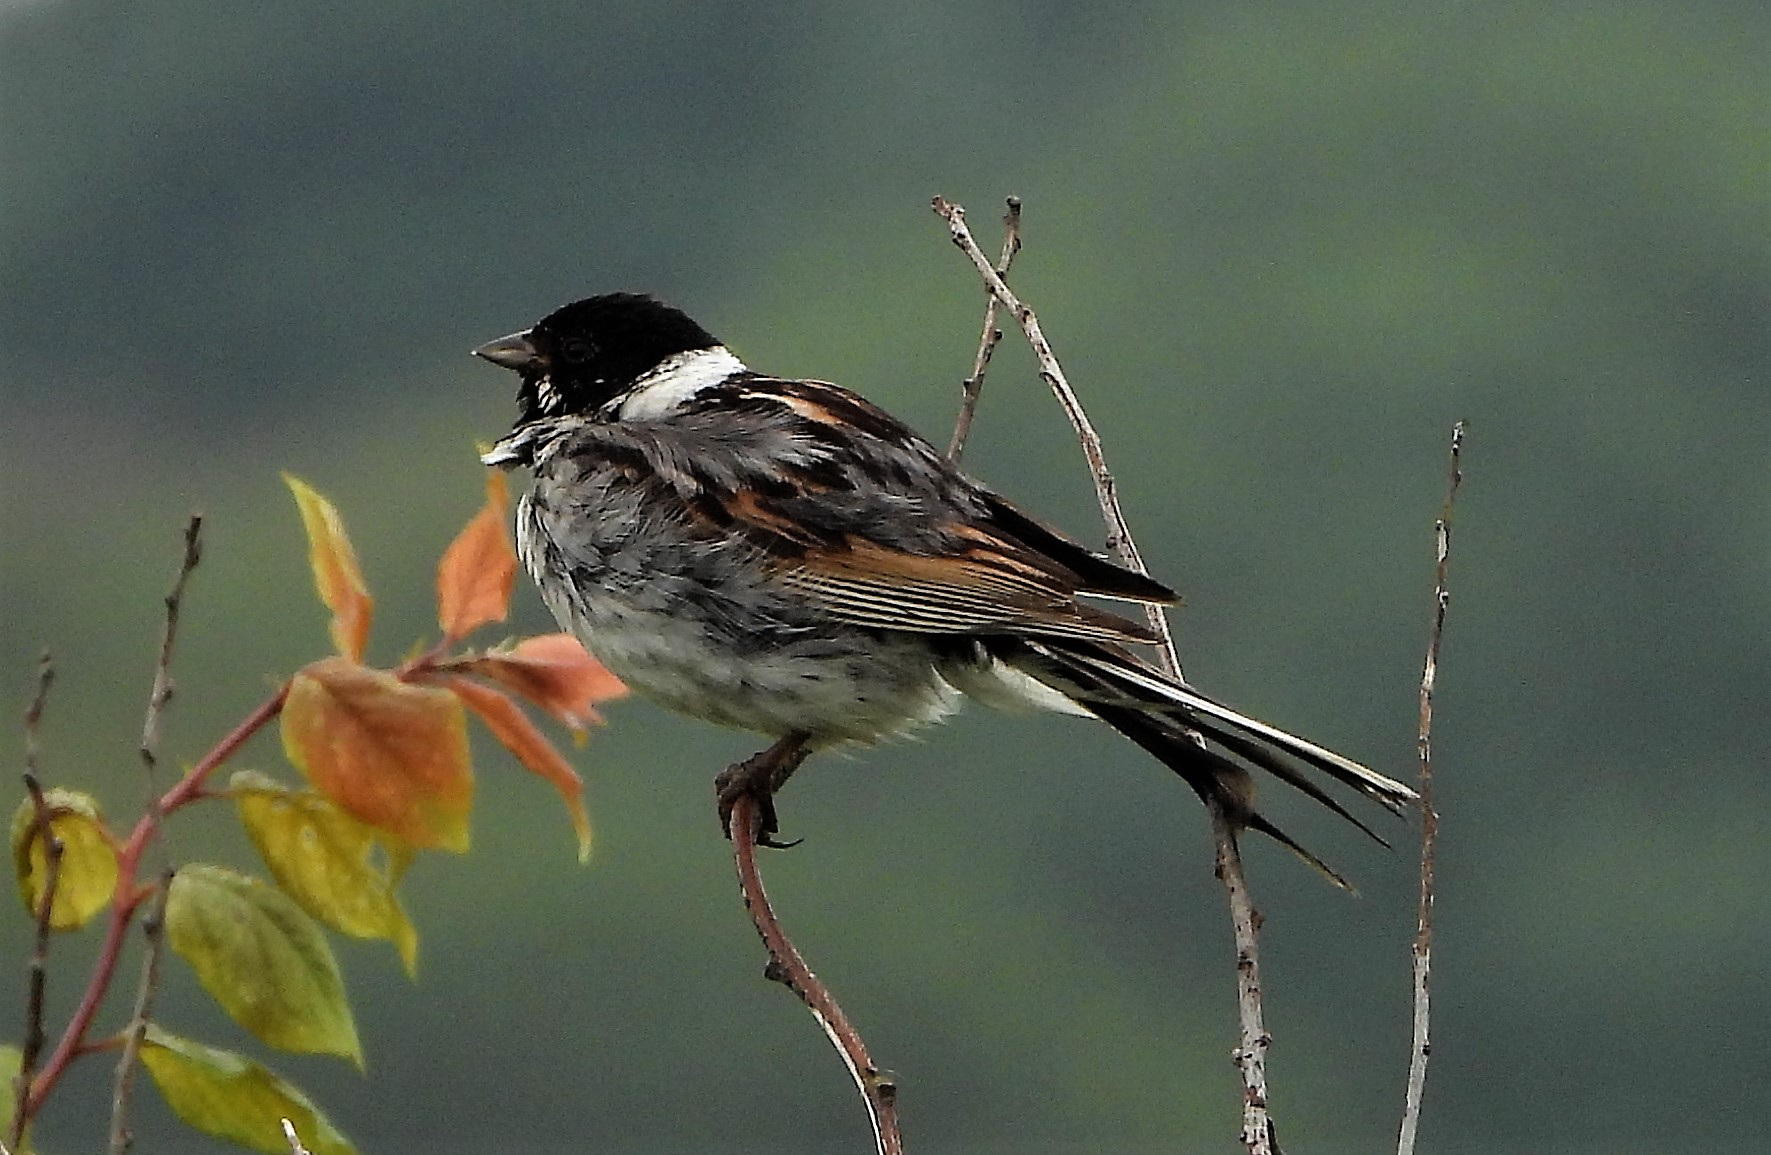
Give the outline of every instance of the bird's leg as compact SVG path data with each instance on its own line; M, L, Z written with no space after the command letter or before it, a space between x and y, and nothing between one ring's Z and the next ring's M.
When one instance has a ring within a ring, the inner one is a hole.
M763 751L746 760L727 767L715 779L721 829L730 837L730 825L733 806L738 798L748 795L755 799L758 827L756 840L759 845L781 848L797 845L797 841L781 842L773 839L779 828L772 798L810 753L807 735L795 733L785 736Z

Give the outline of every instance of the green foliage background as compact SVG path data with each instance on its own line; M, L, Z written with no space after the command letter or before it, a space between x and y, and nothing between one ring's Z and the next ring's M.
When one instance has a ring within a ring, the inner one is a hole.
M48 778L99 790L114 813L133 813L143 792L132 750L183 515L206 510L209 552L190 597L166 753L190 758L326 641L279 468L310 478L341 505L382 606L372 656L391 661L431 624L430 565L481 492L472 446L508 425L511 382L465 352L575 296L626 286L676 299L760 368L841 379L944 439L982 307L975 279L924 206L936 191L966 204L987 247L1004 193L1026 199L1028 248L1015 274L1092 408L1153 567L1189 597L1176 619L1191 675L1219 695L1397 773L1408 773L1446 434L1455 417L1472 422L1438 730L1446 820L1435 1055L1423 1142L1436 1152L1697 1152L1771 1142L1764 1021L1771 994L1766 773L1771 332L1771 14L1753 3L945 4L122 4L0 1L0 698L23 705L37 648L52 645L62 672L46 728ZM1201 814L1173 777L1100 727L977 712L916 742L814 764L784 799L786 831L808 842L768 862L772 891L810 956L901 1080L908 1139L917 1152L1232 1151L1235 1120L1230 944ZM341 945L371 1070L277 1059L368 1152L863 1150L865 1126L839 1067L801 1009L763 981L711 813L710 776L756 742L630 703L581 754L601 843L586 871L552 795L484 743L475 857L421 863L408 894L425 943L416 987L384 946ZM1265 913L1275 1109L1288 1150L1363 1153L1391 1143L1404 1069L1413 865L1278 797L1284 821L1363 883L1351 901L1264 846L1250 862ZM1095 532L1079 455L1012 339L994 370L971 466L1073 531ZM106 1072L90 1062L39 1135L51 1151L95 1145ZM241 1039L179 974L163 1004L167 1028L229 1046ZM224 812L174 832L178 858L244 851ZM144 1103L141 1149L204 1149ZM54 1003L67 1009L81 943L62 953ZM25 922L13 913L0 949L22 959ZM547 626L527 592L514 629ZM241 763L279 770L273 741Z

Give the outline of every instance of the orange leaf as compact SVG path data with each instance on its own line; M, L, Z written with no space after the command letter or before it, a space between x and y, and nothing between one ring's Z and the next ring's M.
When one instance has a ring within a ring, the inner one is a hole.
M338 653L354 660L361 660L371 624L373 605L341 518L333 505L306 483L285 472L283 478L295 497L309 541L309 557L320 599L334 614L329 628Z
M466 667L512 689L577 731L602 722L601 716L592 708L595 702L627 695L627 687L589 654L577 640L568 634L550 634L525 639L510 650L490 653L469 663Z
M583 783L580 777L515 702L502 692L460 677L448 678L447 684L480 719L497 739L529 770L553 784L564 800L579 840L579 857L581 862L588 860L592 842L589 822L583 799Z
M447 690L405 683L388 674L336 656L310 664L293 677L282 713L282 736L288 757L324 795L353 816L413 847L466 851L473 782L461 700Z
M488 471L487 502L462 530L446 550L439 565L437 580L440 623L447 641L455 641L483 625L506 618L517 562L506 531L505 508L509 499L503 472L492 470Z

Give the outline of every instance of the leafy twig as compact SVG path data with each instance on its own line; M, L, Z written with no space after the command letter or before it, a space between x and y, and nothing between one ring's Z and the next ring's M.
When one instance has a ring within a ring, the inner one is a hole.
M1438 816L1435 803L1431 735L1438 660L1449 599L1447 584L1450 550L1450 530L1455 499L1461 483L1461 452L1466 426L1460 421L1453 426L1447 487L1442 513L1435 525L1436 565L1433 614L1420 688L1417 748L1420 770L1420 800L1422 828L1417 932L1412 951L1413 998L1411 1055L1404 1111L1399 1131L1398 1155L1413 1155L1429 1054L1430 971L1433 936L1434 878Z
M81 1052L93 1021L110 986L120 959L127 931L139 904L146 896L135 881L143 852L157 824L156 815L167 815L200 796L206 780L263 727L280 714L288 689L285 683L227 734L142 816L117 854L118 874L107 928L83 996L62 1034L51 1057L30 1085L29 1094L18 1097L18 1113L27 1120L36 1114L73 1059Z
M281 714L290 686L286 681L202 756L179 781L150 803L117 852L118 873L105 934L81 999L43 1069L29 1084L28 1093L17 1096L19 1118L28 1120L36 1115L74 1058L88 1050L87 1035L113 981L130 925L140 906L154 888L140 886L136 880L144 854L163 818L203 796L208 779L257 733ZM421 681L432 669L440 666L440 647L406 663L393 673L404 682Z
M971 375L962 382L963 397L946 457L956 463L960 460L973 423L986 372L996 347L1002 338L1004 332L997 326L999 301L995 294L988 294L981 336ZM999 278L1006 278L1015 256L1021 247L1020 234L1021 202L1018 197L1007 197L1004 219L1004 242L995 270Z
M765 976L790 988L807 1005L841 1056L866 1103L872 1123L878 1155L903 1155L896 1115L896 1085L892 1076L874 1065L861 1038L828 989L810 969L784 931L769 902L755 860L759 815L758 802L751 794L738 795L730 813L729 832L733 844L737 872L744 901L770 958Z
M134 1141L128 1122L135 1072L141 1046L151 1020L153 1003L159 984L159 969L164 950L164 927L165 911L174 872L169 868L162 873L152 907L142 923L145 946L141 977L133 1012L124 1037L124 1043L115 1076L109 1155L123 1155Z
M1232 1054L1244 1082L1243 1143L1251 1155L1278 1155L1269 1112L1264 1060L1271 1038L1264 1027L1260 996L1258 937L1260 917L1252 904L1242 872L1235 822L1222 806L1209 806L1216 849L1217 875L1223 881L1231 910L1237 957L1240 1044ZM1020 301L982 252L965 223L963 208L936 196L931 206L948 224L951 240L972 262L991 294L1016 318L1037 359L1040 375L1053 391L1075 431L1090 469L1107 533L1107 546L1128 568L1147 573L1119 503L1114 478L1108 468L1100 440L1069 383L1031 308ZM1185 679L1167 620L1159 606L1145 606L1147 622L1158 638L1158 663L1176 679Z

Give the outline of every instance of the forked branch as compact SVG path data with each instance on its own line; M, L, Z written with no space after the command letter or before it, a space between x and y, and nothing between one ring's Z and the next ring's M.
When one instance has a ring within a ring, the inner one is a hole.
M996 348L1004 334L998 326L999 298L987 292L985 313L980 340L971 375L962 382L962 401L947 454L949 460L959 463L974 420L987 370ZM1018 197L1007 197L1004 219L1004 239L1000 255L994 268L999 278L1005 279L1021 246L1020 233L1021 203Z
M160 799L156 780L162 716L175 691L171 667L185 590L202 554L202 516L194 513L187 522L181 566L170 590L164 599L165 620L144 720L139 752L146 782L143 821L149 824L149 840L160 836ZM143 924L145 950L134 1010L124 1033L124 1041L114 1080L109 1155L123 1155L133 1143L129 1122L136 1067L157 991L163 943L164 913L173 871L166 867Z
M1251 1155L1278 1155L1269 1109L1264 1059L1271 1042L1262 1013L1258 945L1259 915L1252 904L1240 862L1236 821L1221 805L1209 806L1216 851L1216 872L1225 887L1231 910L1236 949L1240 1042L1232 1057L1244 1081L1242 1142ZM975 241L966 224L964 209L937 196L931 206L948 224L951 241L970 259L994 299L1014 316L1036 356L1040 374L1059 401L1076 434L1087 461L1106 528L1108 549L1128 568L1147 573L1118 500L1115 480L1107 465L1102 444L1031 309L1015 295ZM1183 670L1166 617L1158 606L1145 606L1147 621L1159 640L1158 663L1175 678L1184 680Z

